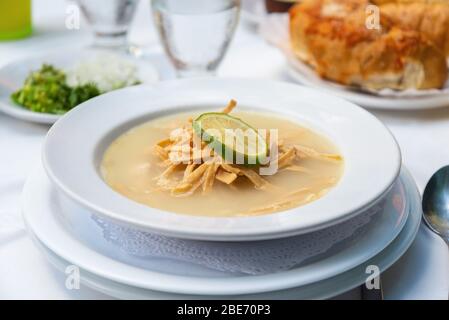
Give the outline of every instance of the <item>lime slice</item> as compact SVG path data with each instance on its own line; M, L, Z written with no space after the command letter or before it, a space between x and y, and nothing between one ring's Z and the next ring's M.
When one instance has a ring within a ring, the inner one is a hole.
M255 165L264 163L268 153L268 149L266 141L258 132L258 131L240 119L225 113L213 112L202 114L193 121L193 126L194 132L228 163L250 165Z

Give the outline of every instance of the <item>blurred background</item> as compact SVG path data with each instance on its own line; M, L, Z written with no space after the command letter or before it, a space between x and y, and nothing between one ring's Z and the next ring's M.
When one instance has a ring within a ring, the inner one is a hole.
M92 22L86 19L86 12L79 9L85 2L100 8L97 12L107 11L107 1L97 1L43 0L0 0L0 65L33 54L38 54L53 50L87 47L95 41L95 34ZM292 5L286 0L253 0L229 1L219 0L224 5L234 5L239 7L236 18L230 21L235 23L236 33L228 32L229 40L233 39L223 53L227 54L224 60L217 65L219 76L230 76L268 78L279 77L285 62L281 52L274 47L266 46L266 42L259 35L255 40L254 35L258 35L258 25L268 10L274 12L285 11ZM149 59L159 70L162 79L172 78L176 76L173 66L163 49L163 44L160 40L152 12L150 0L136 0L135 5L135 11L130 19L127 37L131 52L138 55L144 54L144 58ZM212 1L195 0L199 4L190 8L201 8ZM169 6L180 1L166 1ZM237 49L240 59L233 59ZM176 25L183 24L178 21ZM215 33L216 38L220 33ZM208 38L214 40L214 36ZM258 54L254 55L255 50Z

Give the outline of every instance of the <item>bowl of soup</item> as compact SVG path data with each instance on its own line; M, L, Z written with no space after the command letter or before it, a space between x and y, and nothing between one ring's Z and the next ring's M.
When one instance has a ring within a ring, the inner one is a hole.
M76 207L113 222L149 232L175 237L204 240L235 241L270 239L310 232L338 223L355 216L381 199L397 178L401 163L400 151L390 132L372 115L351 103L302 86L270 81L233 79L188 79L163 82L153 86L139 86L116 91L88 101L66 115L51 128L44 144L43 159L45 169L63 203L71 202L71 210Z

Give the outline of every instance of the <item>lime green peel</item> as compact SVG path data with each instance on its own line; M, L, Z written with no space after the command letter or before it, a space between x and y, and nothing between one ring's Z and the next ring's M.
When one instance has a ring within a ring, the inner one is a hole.
M239 118L230 115L226 113L216 112L211 112L202 114L193 121L193 128L194 132L228 163L251 165L257 165L264 162L268 154L268 148L265 139L251 126Z

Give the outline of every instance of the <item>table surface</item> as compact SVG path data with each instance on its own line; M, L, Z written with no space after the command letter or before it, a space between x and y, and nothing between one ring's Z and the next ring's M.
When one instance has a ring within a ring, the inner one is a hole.
M27 175L40 160L40 148L49 126L28 123L0 114L0 159L0 299L30 298L43 299L49 298L54 299L102 299L108 297L84 287L80 290L69 291L64 287L65 276L54 269L45 259L27 236L20 214L20 192ZM449 149L447 145L449 137L449 107L435 110L406 112L382 111L373 111L374 115L386 124L396 138L401 148L404 163L412 173L421 192L433 172L449 162ZM62 0L34 0L33 5L34 33L32 37L20 41L0 43L0 66L21 57L58 48L81 47L90 43L91 37L87 24L82 19L80 30L69 30L65 27L66 9L74 3ZM268 45L257 33L255 28L242 19L234 39L218 73L219 76L270 79L289 81L286 62L279 50ZM148 1L141 1L130 34L131 42L145 47L147 58L157 66L163 79L173 78L173 72L161 49L152 23ZM398 293L399 288L391 288L391 298L440 298L437 294L433 295L430 290L425 296L414 293ZM436 238L429 231L422 228L419 237ZM441 267L448 267L447 262ZM439 241L436 246L442 245ZM352 297L357 294L348 294Z

